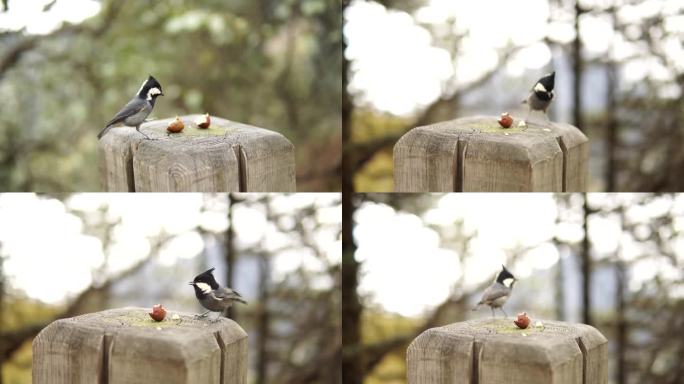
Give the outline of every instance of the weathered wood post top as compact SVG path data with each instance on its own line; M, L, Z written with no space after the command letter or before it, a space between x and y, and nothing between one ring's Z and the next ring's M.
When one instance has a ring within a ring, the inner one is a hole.
M166 128L175 118L157 120L145 123L140 128L151 140L129 127L113 128L99 141L100 171L101 183L104 190L110 192L188 192L221 192L230 191L261 192L295 192L295 160L294 145L280 133L212 116L210 126L204 129L198 127L196 120L203 115L188 115L180 117L185 126L180 133L169 133Z
M42 330L33 342L33 357L32 378L34 384L50 383L54 384L131 383L149 384L154 383L200 383L245 384L247 372L247 335L239 325L231 320L225 318L213 324L206 319L195 320L193 315L169 311L165 320L161 322L153 321L148 314L149 309L137 308L121 308L55 321ZM174 313L179 315L179 319L172 319Z
M579 129L568 124L542 121L540 116L523 127L518 126L519 120L515 118L510 128L502 128L495 116L473 116L411 129L394 146L394 187L396 192L486 192L490 191L509 192L551 191L556 192L586 191L588 139Z
M535 326L533 321L527 329L520 329L513 323L513 319L502 319L498 318L466 321L427 330L417 337L407 349L408 384L570 384L607 383L608 369L607 364L608 352L607 339L596 329L588 325L551 321L541 321L542 327Z

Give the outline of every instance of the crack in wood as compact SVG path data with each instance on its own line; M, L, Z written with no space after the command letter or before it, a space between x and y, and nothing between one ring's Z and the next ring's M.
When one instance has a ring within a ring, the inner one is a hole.
M479 384L479 366L481 358L483 346L481 342L477 341L473 341L472 357L471 380L471 384Z
M246 177L247 179L246 170L246 155L243 148L240 144L233 145L233 147L238 165L238 188L239 192L247 192L246 183Z
M99 384L108 384L109 380L109 362L111 350L113 342L113 335L104 334L102 340L102 367L100 373Z
M582 337L578 337L577 336L576 341L582 354L582 383L585 384L587 383L587 350L581 338Z
M567 179L568 157L568 150L566 145L563 140L562 136L557 136L556 139L561 150L563 156L562 169L562 192L567 192L568 188L567 183Z
M220 383L224 383L225 367L225 352L224 343L219 331L217 331L213 333L215 337L219 347L221 351L220 372Z
M464 188L465 164L465 158L467 146L468 142L465 140L459 137L457 144L455 160L455 171L454 192L463 192Z

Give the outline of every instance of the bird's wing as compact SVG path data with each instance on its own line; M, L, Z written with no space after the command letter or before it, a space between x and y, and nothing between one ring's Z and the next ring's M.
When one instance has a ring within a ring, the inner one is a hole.
M232 300L239 301L245 303L246 302L239 293L229 288L225 287L212 291L211 293L217 300L221 301L228 300Z
M106 128L114 124L118 123L122 121L126 118L130 116L134 115L138 113L147 107L147 102L144 100L138 98L134 98L125 105L106 125Z
M508 291L497 287L489 286L484 292L481 300L479 304L485 304L493 301L504 296L510 295Z

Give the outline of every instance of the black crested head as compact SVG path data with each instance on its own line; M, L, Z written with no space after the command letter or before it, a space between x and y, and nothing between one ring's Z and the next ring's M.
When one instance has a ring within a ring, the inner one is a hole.
M152 102L159 96L163 96L163 93L161 85L154 77L150 75L143 83L137 94L138 97L141 98L146 99Z
M508 271L504 265L502 265L502 270L497 277L496 281L501 284L507 285L503 282L507 279L511 279L515 280L515 277Z
M545 89L546 92L550 92L554 89L555 83L555 71L551 73L544 76L540 79L539 79L538 83L541 83ZM536 87L535 85L535 91L537 91Z
M208 270L198 275L194 278L193 283L203 283L208 284L211 288L213 290L218 289L219 285L213 275L213 271L216 269L212 267Z

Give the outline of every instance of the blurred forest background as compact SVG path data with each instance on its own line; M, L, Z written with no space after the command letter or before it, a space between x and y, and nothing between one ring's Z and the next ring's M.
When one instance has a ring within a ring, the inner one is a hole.
M426 329L472 318L490 318L488 307L476 312L471 311L504 262L518 279L510 299L505 306L510 318L517 312L527 311L533 319L553 319L591 324L609 339L609 382L617 384L678 384L684 382L684 281L684 195L623 194L509 195L367 194L354 199L355 213L344 212L345 220L354 219L354 243L343 243L343 371L345 383L404 383L406 378L405 355L409 342Z
M96 133L134 94L148 74L153 74L162 84L165 96L159 100L150 119L203 112L281 132L296 146L297 186L300 191L339 191L340 148L341 60L342 54L340 0L233 0L178 0L156 1L106 0L3 0L0 6L0 132L0 186L3 191L99 191ZM95 11L94 16L72 23L61 23L91 9Z
M255 194L149 194L142 196L111 194L85 194L50 196L0 193L0 384L31 383L31 342L41 329L56 319L117 307L136 306L148 308L161 302L167 310L195 313L203 312L188 284L196 274L213 265L218 282L235 288L249 303L233 307L231 315L249 334L249 383L340 383L341 335L340 256L341 206L339 194L307 194L285 195Z
M497 115L504 111L515 113L534 82L544 74L556 70L556 97L550 109L550 119L570 123L580 128L590 138L589 191L684 191L684 128L684 4L678 0L543 0L475 2L440 0L353 0L345 2L343 102L343 139L347 153L342 170L349 180L347 186L363 192L392 191L392 147L410 128L475 114Z

